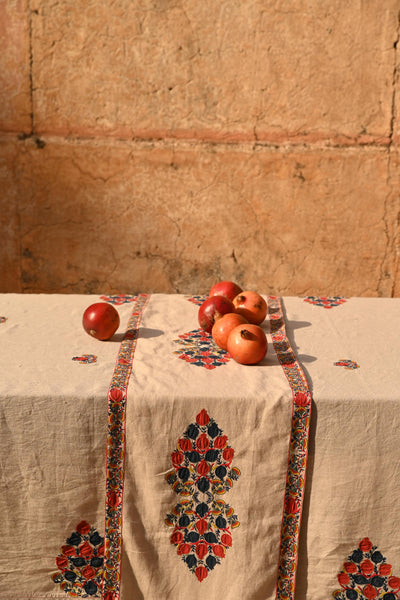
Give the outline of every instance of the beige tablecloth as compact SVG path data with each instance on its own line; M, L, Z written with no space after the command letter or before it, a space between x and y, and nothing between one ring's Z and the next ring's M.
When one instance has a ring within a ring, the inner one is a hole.
M400 299L355 298L326 302L315 299L285 298L284 303L288 334L309 381L313 400L306 488L297 573L296 598L316 599L331 598L333 589L337 600L383 599L392 600L400 598L400 461Z
M400 557L398 473L399 456L398 431L400 390L398 369L400 300L374 299L267 298L270 310L264 325L270 345L265 360L257 366L238 365L198 329L197 310L203 297L178 295L97 296L4 294L0 296L0 410L1 510L0 600L24 600L77 597L130 600L205 598L303 600L380 598L394 600L400 596ZM81 327L82 312L90 303L103 300L116 304L122 325L110 342L100 342L87 335Z

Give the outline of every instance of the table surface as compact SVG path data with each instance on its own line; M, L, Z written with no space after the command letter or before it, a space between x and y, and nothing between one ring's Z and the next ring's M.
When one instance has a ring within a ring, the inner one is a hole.
M238 365L198 327L197 311L205 296L150 294L103 296L86 295L2 294L0 298L0 410L1 510L0 600L22 600L79 597L111 600L193 598L323 600L400 599L400 477L399 411L400 405L400 299L265 296L269 309L263 326L268 338L268 354L258 366ZM97 301L114 303L120 315L121 325L111 340L102 343L86 334L81 325L84 308Z

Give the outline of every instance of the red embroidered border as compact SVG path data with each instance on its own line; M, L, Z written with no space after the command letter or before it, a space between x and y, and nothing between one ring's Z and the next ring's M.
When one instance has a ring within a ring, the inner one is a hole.
M312 400L307 381L287 338L282 309L281 299L274 296L269 296L268 301L271 334L275 351L291 387L293 396L291 430L288 458L288 465L283 510L276 595L276 600L293 600L294 596L297 564L299 535L305 483L309 430Z
M105 534L105 547L102 594L102 600L118 600L120 592L120 573L122 542L122 505L124 478L126 393L132 368L132 364L138 336L138 328L144 310L151 295L146 294L139 294L133 308L125 335L120 347L115 368L108 393L107 449L106 466Z

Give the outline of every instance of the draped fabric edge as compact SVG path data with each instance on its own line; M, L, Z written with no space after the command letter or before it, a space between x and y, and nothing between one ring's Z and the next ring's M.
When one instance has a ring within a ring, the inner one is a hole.
M298 558L298 547L305 486L310 422L312 399L307 380L287 337L282 307L282 299L275 296L268 296L268 302L271 334L275 352L287 378L292 392L292 413L287 470L282 516L281 530L276 591L276 600L294 600L296 575Z

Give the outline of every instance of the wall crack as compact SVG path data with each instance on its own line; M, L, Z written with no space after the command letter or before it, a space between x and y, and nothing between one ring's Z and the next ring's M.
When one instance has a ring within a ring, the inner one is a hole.
M28 6L29 12L29 72L30 106L30 135L33 136L34 132L34 114L33 83L33 11L31 7L31 3L30 1Z
M393 44L394 57L393 62L392 85L392 92L391 113L389 131L389 139L387 147L387 171L386 182L388 189L384 202L383 213L383 222L386 241L385 248L381 263L377 288L378 295L385 296L385 291L387 288L386 280L391 279L390 297L394 297L395 293L395 286L398 258L396 247L398 224L391 219L391 204L393 201L393 188L391 170L391 162L393 147L393 142L396 118L397 100L396 87L398 75L398 53L400 37L400 10L397 16L396 38ZM400 205L397 210L397 214L399 214L400 209ZM396 201L399 203L399 196Z

